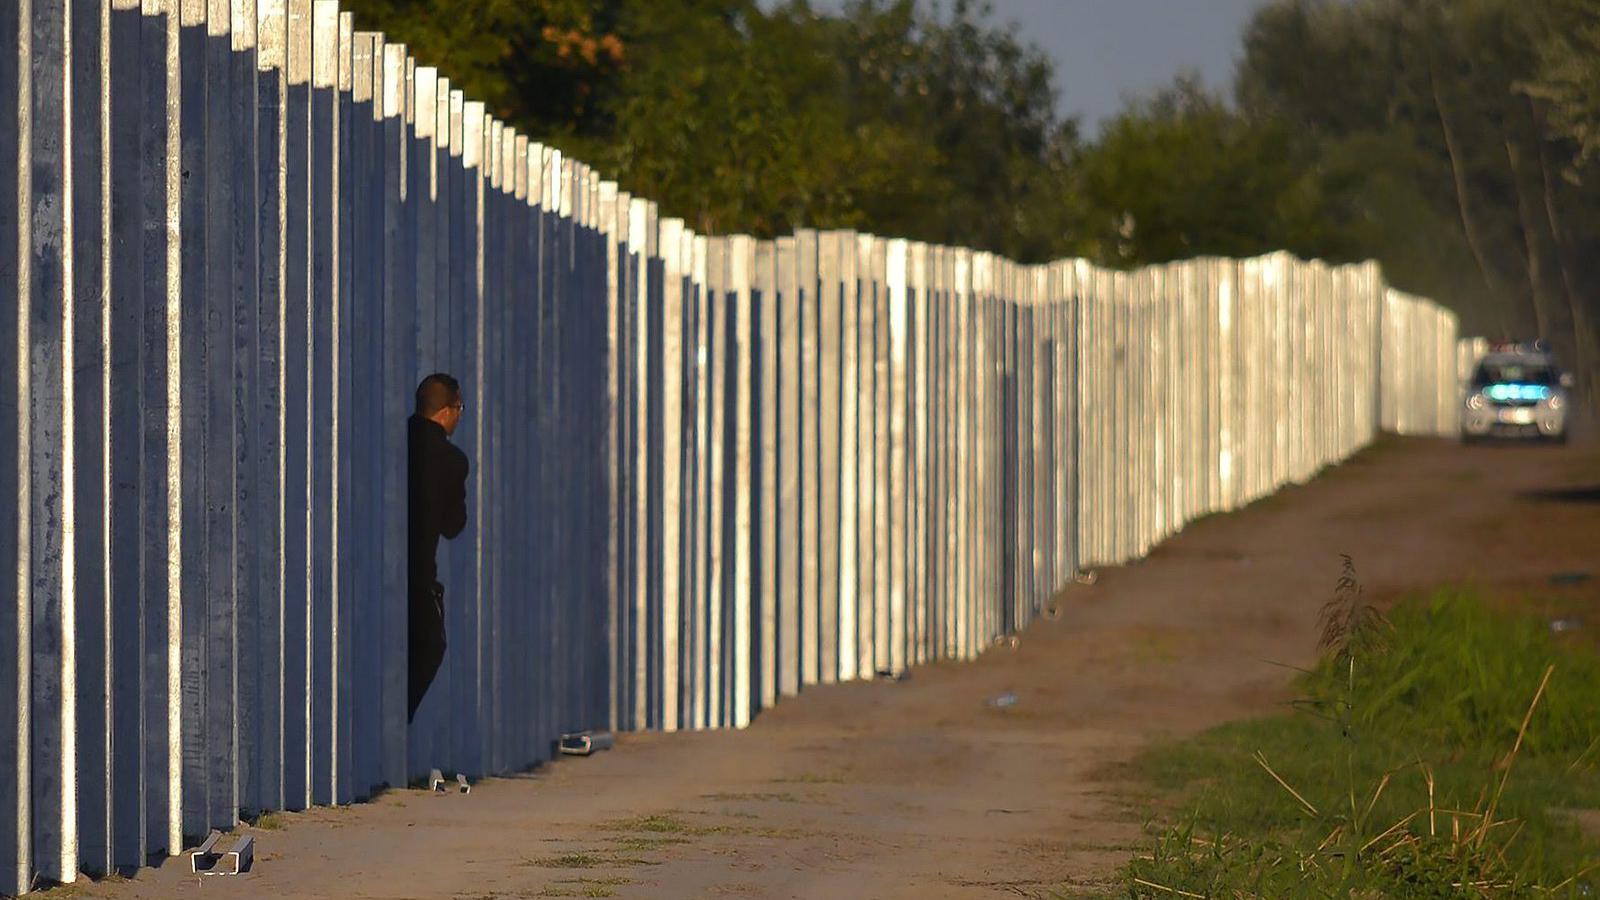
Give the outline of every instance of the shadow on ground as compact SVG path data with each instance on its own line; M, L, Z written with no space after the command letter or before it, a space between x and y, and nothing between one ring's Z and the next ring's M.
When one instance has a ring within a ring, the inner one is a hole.
M1518 498L1535 502L1573 504L1600 504L1600 484L1528 491L1520 493Z

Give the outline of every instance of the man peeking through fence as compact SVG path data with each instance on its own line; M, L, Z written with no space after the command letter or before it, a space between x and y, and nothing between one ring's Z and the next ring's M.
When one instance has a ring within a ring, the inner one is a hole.
M437 579L436 552L439 538L454 539L466 524L465 483L468 473L468 457L448 439L458 426L464 407L458 381L445 373L427 375L416 389L414 414L408 419L408 487L409 723L440 667L446 646L443 587Z

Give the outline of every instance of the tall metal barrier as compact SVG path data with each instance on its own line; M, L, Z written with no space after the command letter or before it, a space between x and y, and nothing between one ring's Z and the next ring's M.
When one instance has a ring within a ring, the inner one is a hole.
M1383 430L1399 434L1455 434L1459 431L1460 391L1458 332L1456 316L1433 302L1389 288L1384 295L1385 309L1381 352L1384 377L1381 410Z
M1479 362L1489 352L1490 342L1485 336L1458 338L1456 350L1456 375L1458 387L1464 390L1471 380Z
M15 574L14 602L0 603L0 722L0 893L138 865L252 812L354 802L434 767L483 776L541 764L566 730L730 728L811 685L892 674L935 659L968 659L1027 623L1077 570L1134 559L1199 515L1236 508L1352 454L1383 428L1408 434L1453 432L1456 319L1432 303L1387 290L1375 265L1332 267L1279 254L1251 260L1204 259L1115 273L1075 259L1027 267L985 253L840 231L803 231L774 241L706 236L503 123L383 34L360 32L333 0L15 0L0 5L0 293L15 339L0 342L0 488L17 498L0 519L0 561ZM405 423L418 379L440 369L461 378L467 411L456 439L471 460L467 530L440 550L449 646L444 667L412 726L405 714Z

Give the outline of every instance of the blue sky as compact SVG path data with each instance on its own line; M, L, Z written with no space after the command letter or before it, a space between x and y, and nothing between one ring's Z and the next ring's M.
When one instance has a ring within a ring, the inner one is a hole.
M1223 88L1230 84L1241 45L1242 30L1264 0L994 0L995 17L1018 22L1024 35L1044 49L1056 63L1059 112L1077 116L1083 121L1086 134L1093 134L1100 122L1116 113L1126 95L1147 93L1163 86L1182 70L1197 70L1210 87Z
M1086 137L1096 134L1099 123L1117 113L1125 96L1148 93L1169 83L1182 70L1198 71L1207 85L1220 89L1230 84L1244 26L1265 0L992 0L996 19L1017 22L1024 36L1047 52L1055 63L1059 113L1080 118ZM818 7L826 7L829 0L817 0Z

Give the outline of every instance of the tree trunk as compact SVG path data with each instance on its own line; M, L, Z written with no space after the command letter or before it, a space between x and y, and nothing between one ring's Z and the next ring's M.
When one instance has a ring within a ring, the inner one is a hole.
M1522 152L1512 135L1503 134L1503 140L1519 217L1536 320L1540 337L1550 341L1561 358L1574 359L1572 321L1568 307L1561 296L1555 293L1551 275L1551 261L1546 238L1546 221L1537 212L1524 187L1525 175Z
M1600 349L1600 333L1596 327L1596 315L1589 299L1592 294L1581 287L1595 283L1588 269L1580 268L1583 257L1573 246L1569 234L1562 225L1558 210L1548 144L1542 138L1537 142L1544 211L1555 249L1555 256L1573 323L1576 355L1572 361L1579 388L1586 397L1592 410L1600 411ZM1527 99L1537 135L1546 133L1541 111L1531 97Z
M1442 97L1431 56L1427 61L1429 83L1436 113L1440 123L1450 164L1459 217L1468 246L1491 296L1499 301L1496 305L1501 311L1501 325L1510 335L1504 314L1504 304L1512 300L1490 265L1481 231L1471 211L1469 200L1469 191L1461 160L1460 148Z

